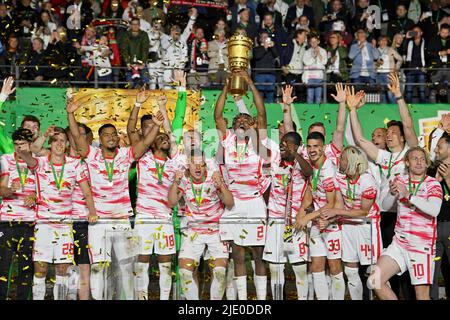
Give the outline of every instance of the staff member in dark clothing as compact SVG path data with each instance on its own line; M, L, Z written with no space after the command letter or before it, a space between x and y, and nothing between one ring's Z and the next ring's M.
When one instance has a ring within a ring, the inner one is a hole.
M428 175L435 177L440 182L443 192L443 200L440 212L437 218L437 231L436 248L435 271L433 284L430 289L430 297L434 300L439 300L439 290L438 279L440 272L442 266L447 265L447 273L442 272L445 282L445 286L446 288L450 287L450 276L448 273L448 267L450 264L450 184L450 136L448 133L444 133L440 139L435 149L436 159L434 167L430 171Z

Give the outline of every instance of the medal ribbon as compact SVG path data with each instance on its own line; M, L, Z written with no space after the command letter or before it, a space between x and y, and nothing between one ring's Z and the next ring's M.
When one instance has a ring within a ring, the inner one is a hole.
M59 177L57 175L52 161L50 159L50 163L56 186L59 192L61 189L63 180L65 165L65 158L62 163L61 172L60 170Z
M350 202L352 202L355 198L356 181L353 185L353 192L351 189L351 184L349 179L348 178L346 179L347 183L347 190L346 195Z
M444 197L445 201L449 201L450 197L450 193L448 188L445 183L443 185L444 195L445 193Z
M203 177L201 186L199 190L197 190L194 186L194 184L191 176L189 177L192 191L194 195L197 206L201 206L201 205L203 201L202 193L203 187L204 177Z
M424 177L422 177L417 186L414 190L412 189L413 185L411 182L411 178L409 178L408 185L409 192L414 196L416 195L420 187L420 186L424 180L425 179L425 175Z
M19 177L20 183L23 189L25 185L27 180L28 172L28 167L25 168L24 174L22 174L22 172L20 168L19 163L16 157L15 158L16 167Z
M242 163L243 159L247 152L248 145L246 142L244 148L242 153L242 147L240 147L238 148L237 140L236 142L236 152L239 164L240 163Z
M323 164L323 161L322 163L319 167L315 175L314 172L315 171L313 168L313 174L312 187L314 193L317 189L318 177L319 179L321 169Z
M103 158L108 178L108 180L111 184L113 181L114 169L114 165L115 159L110 163L108 163L103 154Z
M155 166L157 175L158 183L161 184L162 184L162 180L165 167L166 162L164 162L161 166L155 159Z

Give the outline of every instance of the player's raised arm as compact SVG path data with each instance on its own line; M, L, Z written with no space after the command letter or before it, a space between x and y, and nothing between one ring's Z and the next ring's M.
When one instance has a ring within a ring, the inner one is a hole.
M140 108L148 99L150 95L149 91L147 91L145 85L139 90L139 91L136 97L136 101L132 109L128 120L127 127L127 134L130 140L130 144L137 143L141 138L139 134L136 129Z
M336 95L332 94L332 96L339 104L338 114L337 118L336 127L335 131L333 133L332 142L339 150L343 150L343 144L345 128L346 104L346 92L344 87L341 83L337 83L335 87L336 89Z
M363 94L364 93L360 92L356 95L353 87L347 91L347 104L350 110L350 118L353 135L356 145L363 149L363 150L372 161L376 161L378 154L378 149L375 144L365 138L363 135L362 129L357 115L357 108L363 98Z
M230 209L234 207L234 199L232 194L228 189L223 180L223 178L220 172L216 171L217 172L214 172L212 177L217 188L219 197L226 208L232 210Z
M8 98L15 90L13 77L8 77L3 81L3 85L0 94L0 112L2 109L2 107L4 103ZM6 154L11 153L14 151L14 147L12 139L5 134L3 125L0 125L0 151L2 154Z
M89 145L85 137L80 134L78 125L73 113L81 107L81 103L77 103L72 99L68 99L66 108L68 119L69 126L71 134L73 138L77 149L77 153L83 158L85 158L89 151Z
M23 150L18 150L17 153L21 159L25 162L30 170L34 171L36 170L38 166L38 162L37 159L32 156L31 153Z
M407 105L402 95L400 87L400 82L397 74L391 73L389 76L390 84L388 84L389 90L393 93L396 98L401 120L403 124L404 133L406 141L409 147L414 147L418 146L418 138L416 133L414 129L414 126L412 118Z
M264 140L267 136L267 119L265 107L263 98L257 89L253 81L250 77L246 71L239 71L237 74L243 77L246 81L253 94L253 98L257 111L257 126L259 133L259 139Z
M144 155L154 141L162 125L164 120L163 116L161 112L158 112L154 118L153 116L153 120L155 124L147 134L146 136L145 136L139 141L132 144L133 152L136 159L138 159Z
M30 145L30 149L33 154L40 156L45 156L49 154L51 152L48 150L43 148L44 145L47 139L54 135L54 133L55 125L50 125L52 126L48 127L46 131L41 135Z
M179 83L178 90L178 95L171 128L174 136L176 140L176 144L180 143L182 136L184 119L185 119L187 103L186 80L186 73L181 70L174 70L174 80Z
M292 104L295 100L297 98L296 96L292 97L293 86L288 85L284 88L282 88L282 92L283 94L282 99L283 121L283 125L286 133L295 131L294 128L292 116Z
M227 78L227 82L222 91L216 102L214 112L214 118L216 125L217 131L218 129L221 134L223 138L226 134L226 122L223 116L223 112L226 101L228 88L228 84L229 80Z
M180 187L181 180L185 173L182 171L177 171L175 174L174 180L169 190L168 199L168 203L171 208L173 208L177 206L180 199L181 199L182 195L182 194L179 190L179 185Z

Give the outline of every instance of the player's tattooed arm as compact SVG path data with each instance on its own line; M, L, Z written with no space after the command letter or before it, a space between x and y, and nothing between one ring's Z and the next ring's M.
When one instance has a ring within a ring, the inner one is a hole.
M296 96L292 97L293 86L288 85L284 88L282 88L282 92L283 94L282 99L283 121L283 125L286 133L290 132L294 132L294 128L292 116L292 104L295 100L297 98Z
M227 96L228 86L230 79L231 78L227 78L227 82L222 91L216 102L214 112L214 118L217 130L218 130L222 138L225 137L227 128L226 126L226 122L223 116L223 112L226 101Z
M182 171L177 171L175 174L174 180L169 190L168 199L168 203L171 208L173 208L177 206L179 201L183 195L179 189L180 184L182 179L186 172Z
M310 207L311 207L313 203L313 199L310 187L308 186L305 193L304 197L303 197L301 206L298 212L297 212L294 224L294 228L297 230L305 229L306 228L309 221L309 220L306 216L306 210Z
M153 120L155 124L144 138L141 140L132 144L133 152L135 156L136 159L138 159L144 155L154 141L159 132L160 128L163 123L164 119L162 113L158 112L154 118L153 116Z
M219 197L227 209L230 209L234 207L234 199L232 194L228 189L224 182L223 178L220 172L216 171L217 172L214 172L212 177L216 186L218 190Z
M68 120L70 131L75 143L77 149L77 153L83 158L85 158L89 151L89 145L87 142L86 138L81 135L79 131L79 127L75 118L74 113L77 110L81 107L81 102L75 102L73 98L69 98L67 102L66 110L67 112Z
M388 85L389 90L393 93L396 98L401 120L403 124L404 133L406 141L410 147L414 147L418 146L418 139L417 135L415 131L413 121L410 112L406 103L401 93L400 83L398 75L395 73L390 73L389 76L390 83Z
M321 219L332 221L336 216L355 217L363 217L367 216L375 200L376 199L370 199L362 198L361 203L361 209L357 209L345 210L342 195L339 191L336 194L336 200L335 207L330 209L325 208L321 212Z
M9 175L2 175L0 178L0 197L5 198L9 198L13 197L15 192L20 188L20 183L18 184L12 184L10 188L8 185L9 185Z
M90 186L87 180L81 182L80 185L83 195L85 198L87 207L89 212L88 217L88 221L89 223L93 223L98 221L98 217L95 206Z

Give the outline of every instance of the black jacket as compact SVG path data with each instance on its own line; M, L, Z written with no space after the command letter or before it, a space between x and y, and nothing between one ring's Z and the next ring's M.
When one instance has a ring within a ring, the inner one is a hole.
M254 67L256 69L267 69L265 70L256 70L254 74L276 74L275 68L279 67L279 56L277 51L275 47L270 48L266 49L260 46L253 49L253 53Z
M447 63L443 63L439 55L439 51L442 51L450 49L450 37L444 40L438 35L430 40L426 48L427 54L429 61L428 65L432 68L450 67L450 55L447 55Z
M295 26L296 25L292 26L292 22L297 18L297 5L293 5L288 9L287 13L284 25L288 31L295 30ZM305 5L303 9L303 15L307 16L309 20L310 26L314 26L315 25L314 14L312 7Z

